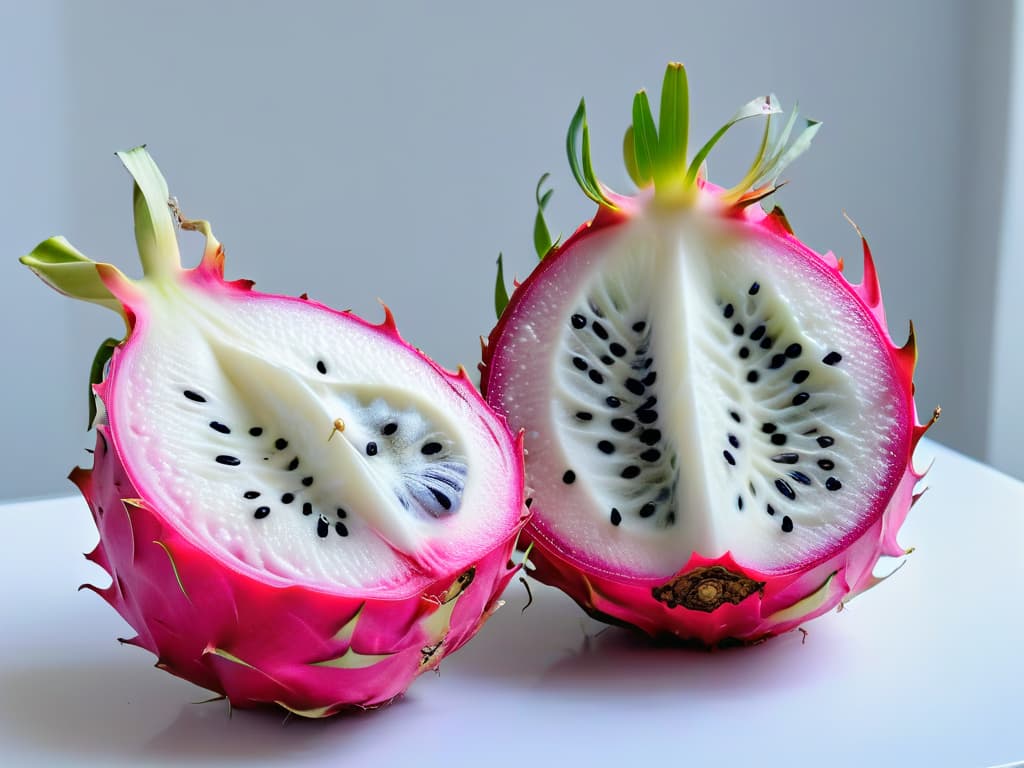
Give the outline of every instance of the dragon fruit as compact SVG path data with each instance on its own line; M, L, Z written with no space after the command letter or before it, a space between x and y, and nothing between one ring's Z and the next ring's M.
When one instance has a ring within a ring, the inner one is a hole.
M917 421L911 380L917 356L913 326L908 343L898 348L889 337L872 257L864 241L864 282L854 286L844 277L842 260L814 252L796 238L780 208L763 209L781 170L808 146L819 125L791 113L781 127L774 95L751 101L688 160L688 84L682 65L670 64L665 75L657 128L645 92L637 93L623 147L628 171L640 190L635 196L618 195L598 180L591 164L585 106L581 101L568 135L569 164L582 190L599 205L597 214L563 243L552 243L543 213L552 192L539 190L534 242L541 262L508 299L500 266L495 298L500 321L484 343L481 384L488 402L525 433L527 483L533 516L525 531L538 580L560 587L595 618L700 645L750 643L793 629L877 583L876 562L905 554L895 539L923 474L913 468L913 450L927 427ZM758 115L767 119L759 150L747 175L729 190L709 183L703 166L710 150L734 123Z
M487 407L463 370L449 374L401 339L389 311L380 326L305 299L256 293L248 280L223 280L223 251L206 222L178 219L182 228L205 234L205 253L195 269L182 269L166 183L144 148L118 154L134 179L135 233L145 277L131 281L113 266L88 260L60 237L45 241L21 260L52 286L70 296L119 311L128 326L125 340L104 342L93 366L96 440L93 469L75 468L70 477L85 496L99 531L99 543L87 557L111 574L109 587L91 587L121 614L138 635L125 641L155 653L158 667L225 696L235 708L275 703L300 715L315 717L387 703L470 638L500 604L499 595L517 569L510 560L525 517L521 440Z

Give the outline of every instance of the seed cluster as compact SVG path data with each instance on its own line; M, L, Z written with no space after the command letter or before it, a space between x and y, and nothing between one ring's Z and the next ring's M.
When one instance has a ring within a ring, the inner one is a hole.
M393 459L404 468L400 475L403 483L393 491L404 509L417 508L436 518L456 510L464 488L467 470L465 462L451 453L435 434L417 437L413 428L403 435L399 420L384 414L383 422L374 427L381 438L366 440L360 448L370 462L380 454ZM315 474L299 469L307 462L290 446L288 437L269 434L264 425L248 426L247 434L254 442L241 450L214 455L214 462L225 467L242 467L248 456L261 457L266 466L280 471L273 490L250 488L241 490L242 498L252 503L252 518L263 521L277 510L294 506L303 516L315 520L314 529L319 539L327 538L332 530L339 538L350 536L346 510L314 497ZM190 402L208 407L211 398L193 389L184 389L181 394ZM207 422L208 428L220 435L234 435L233 427L218 418ZM329 369L323 360L317 360L314 367L323 376ZM412 459L407 455L410 451L418 458Z
M655 519L665 527L676 523L674 474L666 471L668 465L675 466L676 458L666 450L664 437L658 423L657 373L651 353L651 327L645 318L625 322L608 320L597 302L590 300L586 308L580 308L569 317L573 343L568 358L569 372L581 380L581 389L593 404L574 413L576 422L592 434L592 444L620 479L631 482L623 485L621 495L629 504L628 512L638 519ZM618 506L610 506L607 517L612 526L619 526L625 518L621 500ZM571 485L578 479L574 468L567 468L562 477L563 483ZM601 385L599 391L590 385Z
M771 377L771 386L786 393L781 422L798 423L806 420L785 411L813 404L815 363L807 363L803 345L798 341L784 342L771 332L769 318L754 321L750 330L735 319L737 303L720 301L721 315L736 343L735 353L745 372L741 377L750 384L756 384L765 377ZM778 473L768 480L784 503L799 503L802 487L812 488L817 483L834 493L842 488L842 481L832 473L837 463L831 458L815 458L814 442L821 450L835 445L835 437L820 434L816 427L794 434L786 433L775 421L765 421L750 432L756 443L768 444L772 463L779 466ZM730 469L740 466L738 457L741 446L738 436L731 431L726 433L722 456ZM843 358L841 353L831 350L820 360L826 366L837 366ZM782 514L780 528L786 534L794 530L792 517ZM745 422L737 410L728 410L729 417L737 426ZM760 291L761 285L754 281L747 292L748 297L755 297ZM765 511L775 517L778 509L771 503L765 503ZM745 508L744 494L737 496L736 508L741 511ZM757 497L756 486L751 482L749 486L750 496Z

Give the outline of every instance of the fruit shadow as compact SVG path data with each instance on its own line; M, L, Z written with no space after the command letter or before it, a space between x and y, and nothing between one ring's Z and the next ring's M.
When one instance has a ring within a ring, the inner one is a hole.
M500 678L501 684L564 693L585 693L613 696L685 689L697 696L729 696L763 690L798 689L834 677L850 653L848 639L835 628L829 615L817 619L805 633L795 630L755 645L710 650L656 641L634 630L606 625L590 618L564 595L545 593L520 615L524 601L509 591L501 623L498 614L475 641L457 653L450 662L465 678Z
M92 764L136 764L154 759L161 761L245 760L254 763L287 761L322 746L325 742L346 743L349 737L366 738L389 721L386 711L403 705L401 700L374 713L356 713L320 720L307 720L276 709L230 711L224 700L195 704L211 694L160 672L161 680L143 678L156 670L110 661L85 660L80 664L25 666L0 670L0 730L8 747L19 742L23 751L35 755L40 764L63 763L69 758Z

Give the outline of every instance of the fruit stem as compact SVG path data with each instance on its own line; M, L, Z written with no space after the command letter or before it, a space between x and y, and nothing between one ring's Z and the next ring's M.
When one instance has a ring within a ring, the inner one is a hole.
M155 281L181 271L180 257L174 223L169 206L170 197L166 181L144 145L116 154L133 178L133 203L136 241L145 276Z

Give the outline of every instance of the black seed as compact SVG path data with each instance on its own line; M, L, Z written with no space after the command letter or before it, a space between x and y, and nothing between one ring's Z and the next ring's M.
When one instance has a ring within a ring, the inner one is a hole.
M839 490L842 486L841 482L837 479L833 477L829 477L826 481L825 485L827 489L831 491L835 491Z
M633 479L639 476L641 470L639 466L635 465L628 465L621 471L620 476L624 479Z
M202 403L208 402L205 397L191 390L185 390L183 393L185 397L195 402Z
M750 492L753 497L756 497L757 493L756 489L753 483L751 481L748 485Z
M734 308L732 304L726 304L723 310L723 314L725 318L731 318L734 313Z
M254 499L258 498L261 494L260 492L252 490L247 491L242 495L246 499Z
M635 332L640 333L644 331L646 327L646 321L637 321L632 326L632 330Z
M220 433L225 434L230 434L231 431L229 427L219 422L215 421L211 421L209 425L212 429Z
M798 471L794 471L789 473L790 477L800 483L804 485L810 485L811 481L810 477L803 473Z
M810 435L815 434L818 432L818 428L812 428L800 434L806 435Z
M728 441L733 447L738 449L740 447L740 443L737 437L732 434L728 434Z
M676 516L674 511L670 511L666 516L665 521L666 525L673 525L676 521Z
M655 371L650 371L642 381L645 386L650 386L654 384L656 380L657 374Z
M253 427L249 429L249 434L255 437L262 435L263 431L263 427Z
M440 452L443 448L442 444L436 441L432 441L425 444L421 447L421 453L424 455L434 455Z
M594 332L597 336L603 340L607 340L609 336L607 331L602 324L596 321L592 322L592 328Z
M303 486L308 487L312 486L314 479L312 476L302 478L301 482Z
M641 395L644 393L645 389L644 385L638 380L631 378L627 378L625 382L625 388L635 395Z
M730 411L730 417L737 423L741 423L741 418L738 412L732 411Z
M322 374L326 374L327 371L325 363L321 360L316 363L317 370Z
M787 436L782 433L776 433L771 436L770 440L773 445L781 446L786 444L787 440Z
M771 434L777 430L777 426L773 423L769 422L762 425L762 432L766 434Z
M641 442L648 446L653 445L661 440L662 434L660 430L656 429L644 429L639 436L640 443Z
M650 368L653 363L653 358L647 358L644 362L642 367L645 369Z
M293 502L295 497L293 493L287 492L281 496L281 502L284 504L289 504Z
M657 412L652 410L638 410L636 414L638 421L643 424L649 424L655 422L658 416Z
M533 497L529 497L527 498L526 498L524 503L527 509L528 508L529 509L532 505L533 501Z
M377 455L378 451L378 447L375 441L371 441L367 443L365 450L368 456L373 456Z
M796 464L799 460L799 455L796 453L781 453L771 457L772 462L786 464Z
M611 508L610 519L611 523L614 527L620 525L622 519L621 514L617 508Z
M744 500L742 496L738 496L737 499L737 507L739 510L743 510L744 506Z
M605 402L609 407L616 408L620 407L621 403L620 399L614 396L607 396Z
M759 375L757 371L750 371L747 375L747 381L750 383L756 383L759 379Z
M339 521L335 523L334 527L337 534L342 537L348 537L348 530L344 523Z
M593 419L593 414L585 411L578 411L575 415L578 420L583 421L589 421Z
M819 446L824 448L832 446L835 442L833 438L828 436L822 436L816 439Z
M805 392L801 392L793 397L792 402L793 405L796 406L804 404L810 397L809 393Z
M759 283L755 282L750 286L748 291L749 295L755 295L759 292L760 288Z
M294 471L299 465L299 457L294 457L287 466L287 471Z
M784 354L774 354L768 368L777 369L782 367L786 363L787 359Z
M603 453L607 454L611 454L615 451L615 447L613 443L607 440L602 440L597 443L598 449Z
M723 455L726 460L729 464L735 466L736 464L736 460L729 450L724 450Z
M738 323L733 326L732 333L737 336L742 336L745 332L744 326L740 323Z
M391 422L384 425L381 430L381 434L385 436L389 436L393 434L397 431L398 427L397 423Z
M579 370L583 371L587 370L589 366L584 358L577 356L573 356L572 361L573 365Z
M766 331L766 326L762 324L757 326L751 333L749 337L752 341L757 341L765 335Z
M800 370L793 376L792 381L797 384L801 384L808 378L809 374L809 370Z
M430 488L433 495L439 504L446 510L450 510L452 505L450 498L440 490L434 488Z
M796 494L792 487L784 480L780 478L781 479L776 479L774 484L781 494L791 500L796 500Z
M782 531L787 533L793 531L793 522L789 516L784 516L782 522L781 527Z
M586 325L586 320L584 316L580 314L573 314L571 317L571 323L574 328L579 329L583 329Z
M766 506L766 510L768 514L773 516L777 513L771 504L767 504Z
M625 347L621 344L617 342L612 342L609 346L609 351L614 355L618 357L623 357L627 351Z
M842 360L842 356L839 352L831 351L823 358L822 362L827 365L835 365Z
M759 345L761 348L766 350L772 348L774 341L770 336L766 336L761 340Z
M563 482L568 485L574 483L576 476L574 471L570 469L565 471L562 478Z
M656 509L656 505L652 502L648 502L643 505L639 511L639 516L643 518L647 518L653 515Z
M802 354L802 346L798 343L792 343L788 345L785 351L785 355L790 358L794 359Z
M652 448L646 450L640 454L640 458L648 462L655 462L659 460L661 456L661 452L658 449Z
M601 362L606 365L610 365L614 364L615 360L609 355L602 355L600 358Z
M317 527L317 533L319 537L324 538L328 535L329 529L329 524L326 518L320 516L318 520Z
M750 352L749 348L745 346L740 348L738 355L741 359L745 359L749 358Z
M288 444L287 440L282 438L278 438L275 442L275 447L279 450L284 450Z
M218 463L229 466L236 466L240 465L241 461L236 457L228 455L218 455L215 460Z
M302 508L302 513L307 516L312 514L313 509L311 502L304 502Z
M616 418L611 421L612 428L620 432L630 432L635 426L635 422L629 419L623 418Z
M253 516L257 519L262 519L268 516L271 510L268 506L259 506L255 511Z
M604 378L601 373L596 370L591 369L588 374L590 379L597 384L601 384L604 382Z
M820 468L824 470L829 471L833 469L835 465L833 461L829 459L820 459L817 463Z

